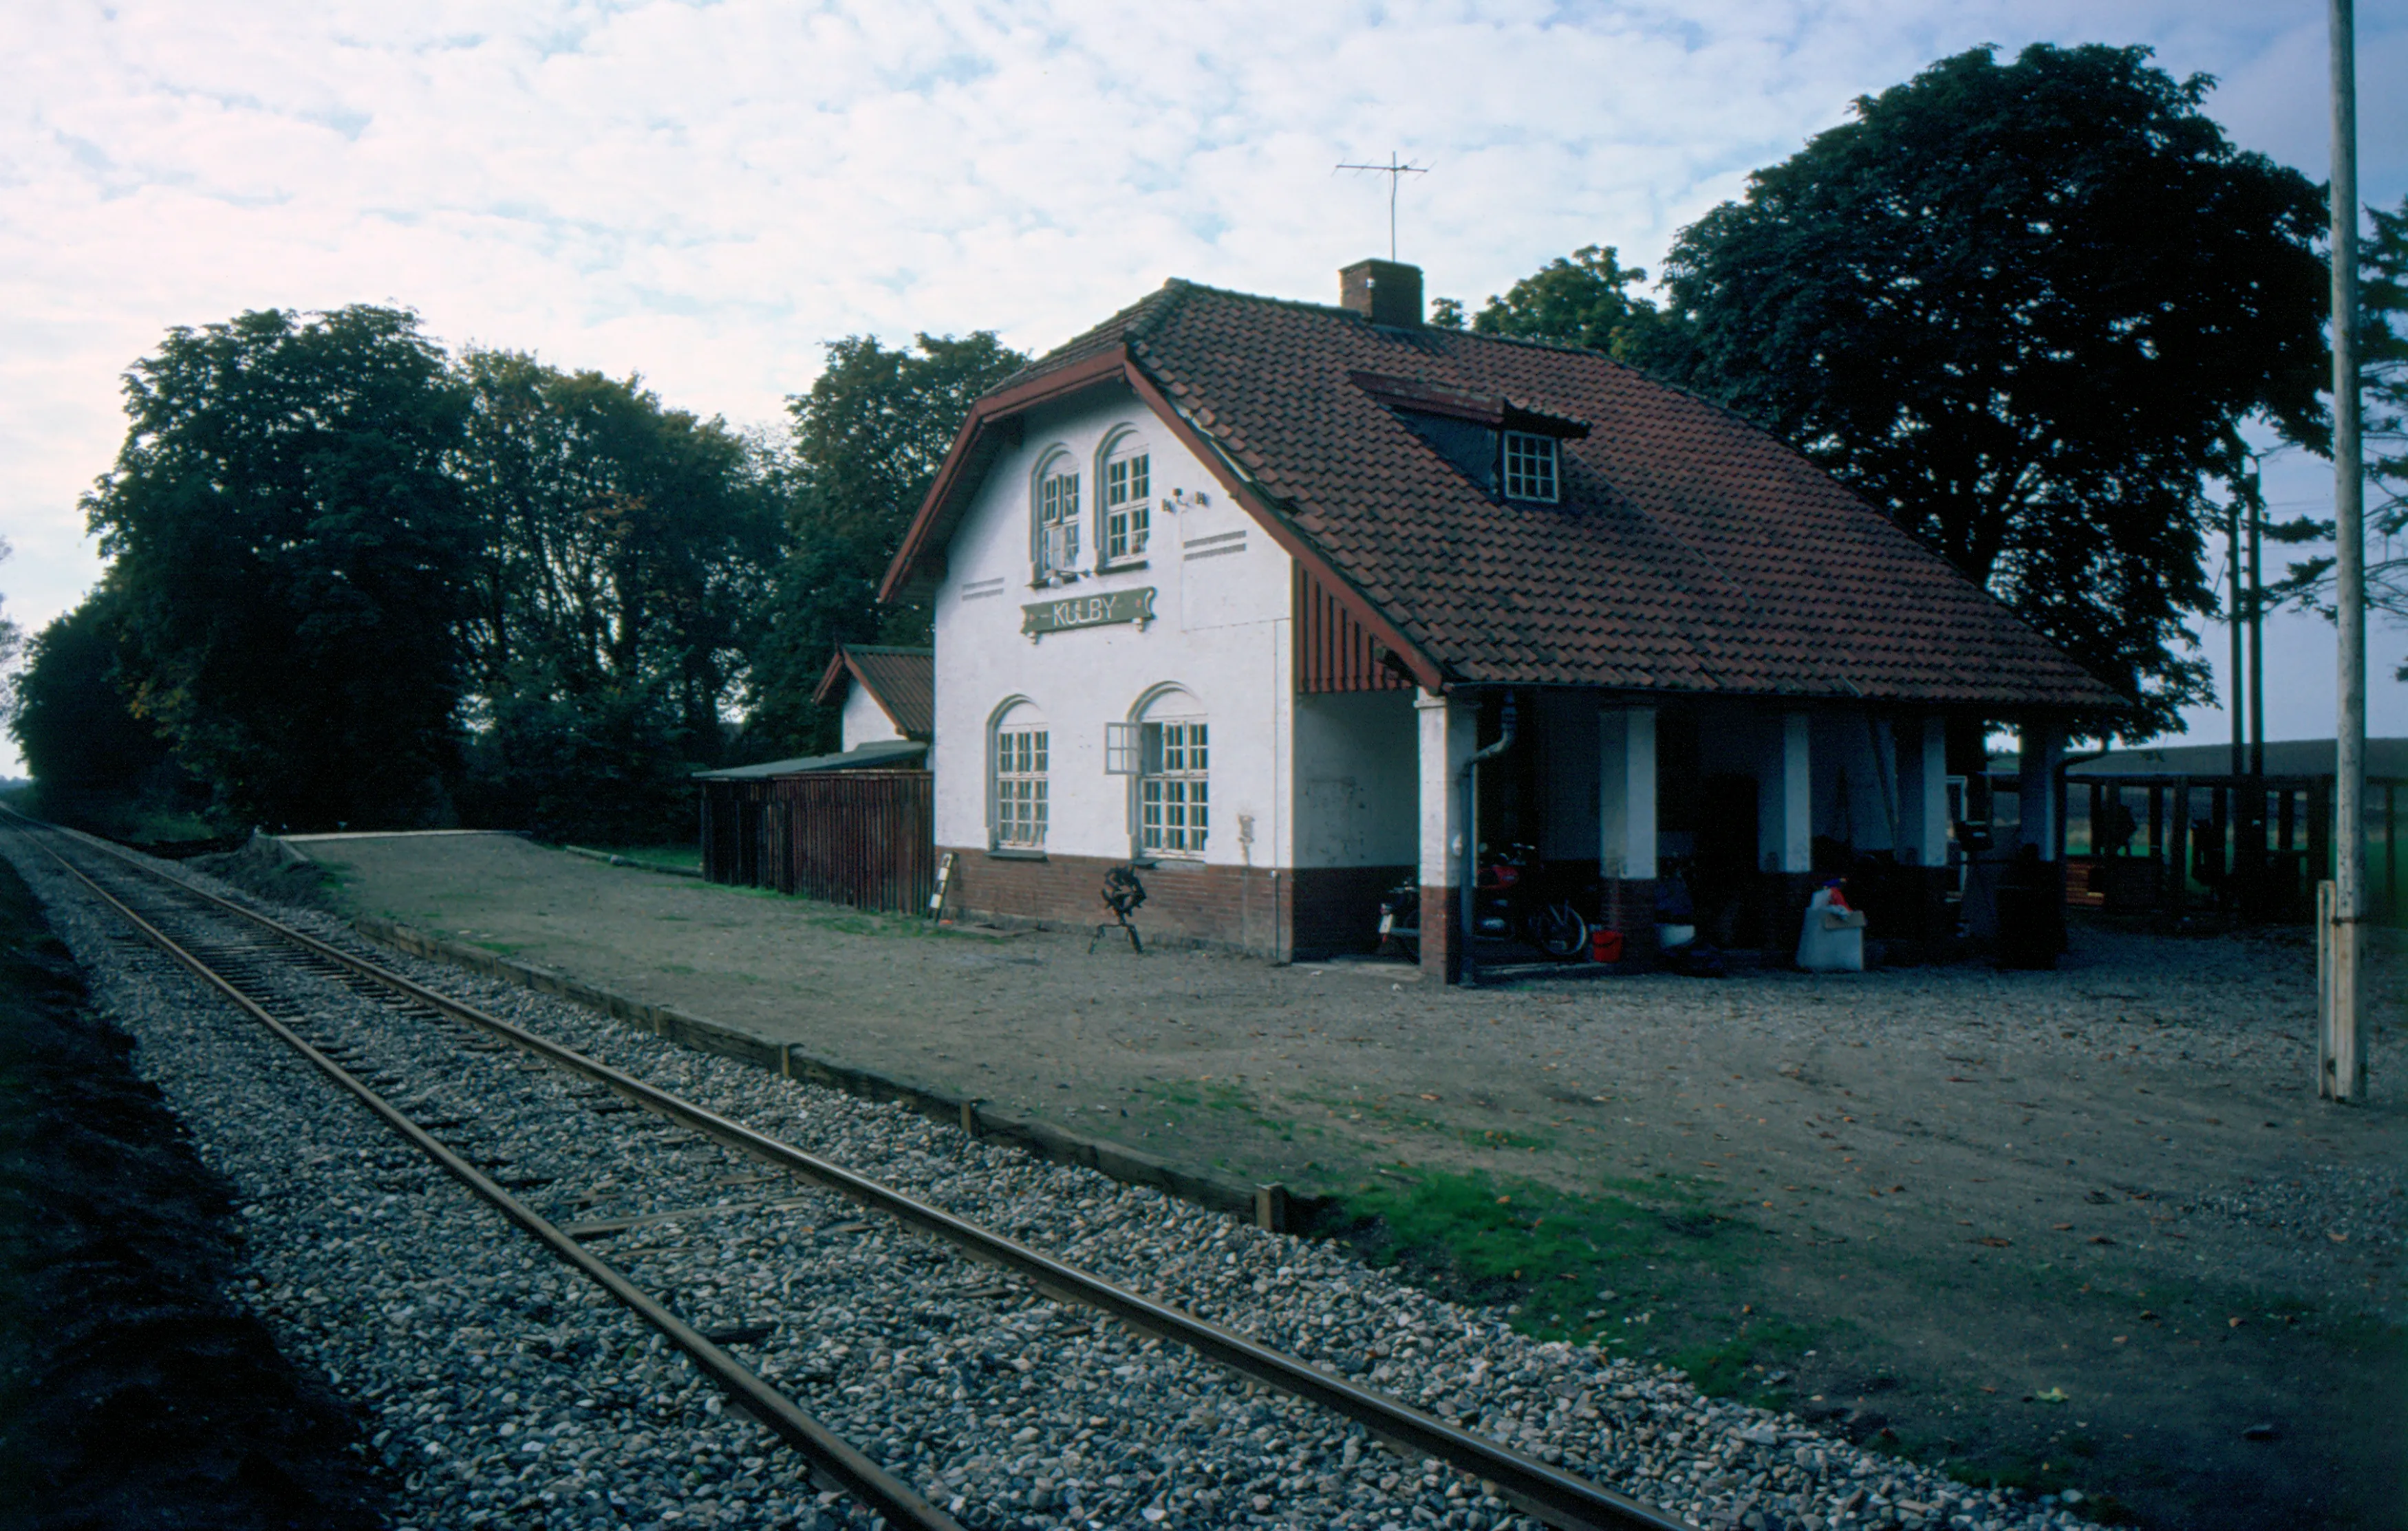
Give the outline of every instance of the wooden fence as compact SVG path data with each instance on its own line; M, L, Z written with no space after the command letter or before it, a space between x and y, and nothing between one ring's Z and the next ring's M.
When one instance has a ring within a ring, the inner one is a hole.
M2310 918L2316 882L2332 875L2332 779L2329 776L2193 776L2168 774L2073 777L2068 782L2068 901L2117 910L2172 915L2210 909L2248 921L2297 923ZM2372 918L2386 923L2400 923L2402 903L2400 811L2408 794L2397 779L2369 778L2364 823ZM1994 781L2000 802L2012 799L2013 778Z
M871 910L917 913L934 891L933 778L927 771L861 769L806 773L776 778L705 781L702 808L704 875L715 882L774 888L780 892Z

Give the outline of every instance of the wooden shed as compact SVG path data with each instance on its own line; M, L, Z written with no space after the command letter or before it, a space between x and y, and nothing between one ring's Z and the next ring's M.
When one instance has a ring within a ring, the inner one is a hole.
M837 754L797 758L696 774L701 786L701 841L705 878L719 883L762 887L870 910L901 911L923 909L934 888L933 794L924 741L897 739L871 743Z

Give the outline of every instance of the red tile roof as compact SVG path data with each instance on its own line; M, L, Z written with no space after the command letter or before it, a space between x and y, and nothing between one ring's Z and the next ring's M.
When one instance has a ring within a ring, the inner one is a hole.
M906 738L926 740L933 736L933 649L846 644L838 646L813 696L823 706L840 700L842 684L848 678L864 687Z
M1381 326L1350 310L1240 294L1176 281L1027 367L983 400L885 580L889 594L949 536L997 421L1078 376L1122 376L1221 460L1215 465L1279 540L1367 606L1366 619L1400 636L1424 678L1476 684L1546 685L1986 706L2113 707L2122 700L1993 598L1807 460L1730 412L1591 351L1444 330ZM1562 503L1504 502L1469 479L1398 414L1417 398L1450 417L1515 419L1562 439Z

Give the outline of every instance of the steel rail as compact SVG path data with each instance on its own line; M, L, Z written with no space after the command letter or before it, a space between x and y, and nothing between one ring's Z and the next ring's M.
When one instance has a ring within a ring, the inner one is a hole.
M1126 1290L998 1234L733 1121L269 917L145 866L113 845L93 843L133 866L377 982L604 1085L661 1116L954 1245L973 1258L1018 1274L1053 1297L1108 1314L1131 1328L1182 1345L1218 1365L1359 1423L1381 1438L1486 1481L1499 1498L1563 1531L1695 1531L1691 1524L1665 1510L1559 1469L1258 1343L1229 1329Z
M357 1099L426 1156L661 1333L748 1412L796 1450L823 1476L896 1524L916 1531L964 1531L957 1521L899 1481L545 1218L436 1139L380 1095L50 847L43 848L52 858L156 946L261 1024Z

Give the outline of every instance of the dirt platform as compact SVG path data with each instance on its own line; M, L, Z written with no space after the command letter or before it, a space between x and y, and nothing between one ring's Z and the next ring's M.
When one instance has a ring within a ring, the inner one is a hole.
M2399 991L2390 964L2376 971L2375 1099L2358 1109L2319 1106L2311 1087L2313 980L2303 937L2177 941L2082 927L2060 971L2008 974L1970 966L1820 978L1786 973L1542 982L1460 993L1375 964L1283 967L1196 952L1146 954L1063 934L988 939L585 861L502 837L320 841L347 905L875 1068L1195 1163L1342 1197L1365 1248L1426 1266L1433 1280L1517 1305L1524 1324L1684 1366L1714 1387L1826 1416L1969 1477L2087 1494L2092 1511L2162 1526L2401 1525L2408 1369L2401 1267L2403 1092L2387 1084Z

